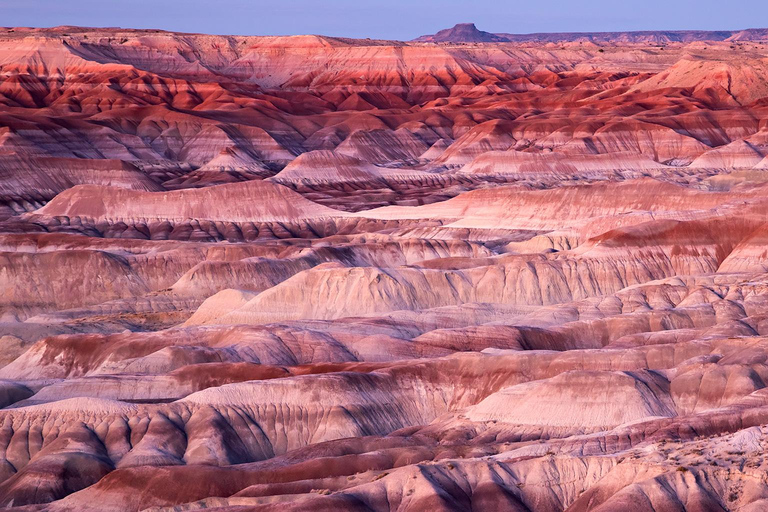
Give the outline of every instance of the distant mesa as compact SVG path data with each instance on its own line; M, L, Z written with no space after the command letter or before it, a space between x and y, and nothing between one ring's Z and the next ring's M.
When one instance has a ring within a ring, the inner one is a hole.
M717 31L693 30L604 32L575 32L531 33L522 34L508 33L492 33L479 30L473 23L460 23L451 28L444 29L432 35L424 35L413 40L417 42L451 42L455 43L468 42L480 43L491 42L534 43L553 43L576 42L649 44L684 43L690 43L696 41L765 41L768 37L768 29L762 28L728 31L721 30Z
M479 30L474 23L460 23L451 28L442 30L433 35L428 35L420 37L415 41L430 42L510 42L507 38L499 35Z

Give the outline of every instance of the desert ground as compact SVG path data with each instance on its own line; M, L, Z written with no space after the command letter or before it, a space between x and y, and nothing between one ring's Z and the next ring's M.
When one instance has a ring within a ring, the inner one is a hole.
M768 171L768 31L555 35L518 38L462 26L408 42L314 36L246 37L78 27L0 29L0 506L22 511L380 511L755 512L768 510Z

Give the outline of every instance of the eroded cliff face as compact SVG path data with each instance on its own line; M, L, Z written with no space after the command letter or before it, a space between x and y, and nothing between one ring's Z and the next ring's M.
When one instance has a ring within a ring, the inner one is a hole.
M768 506L764 453L768 438L768 49L756 31L708 42L663 34L558 42L514 41L462 27L469 44L360 40L319 37L237 37L70 28L0 29L0 506L32 511L245 510L457 510L574 511L762 510Z

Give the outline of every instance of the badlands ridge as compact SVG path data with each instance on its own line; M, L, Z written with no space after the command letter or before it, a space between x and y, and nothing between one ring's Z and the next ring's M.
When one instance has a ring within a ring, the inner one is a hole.
M542 35L491 34L464 25L410 42L314 37L240 37L78 27L0 29L0 505L22 511L458 511L482 510L595 512L758 511L768 509L768 107L768 35L765 31Z

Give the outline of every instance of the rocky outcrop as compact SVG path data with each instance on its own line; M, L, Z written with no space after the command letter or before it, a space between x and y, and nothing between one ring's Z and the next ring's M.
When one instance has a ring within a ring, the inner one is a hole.
M0 507L34 511L329 510L466 510L564 511L764 510L768 429L768 201L765 51L760 30L498 36L465 25L415 43L315 36L245 37L75 27L0 29Z

